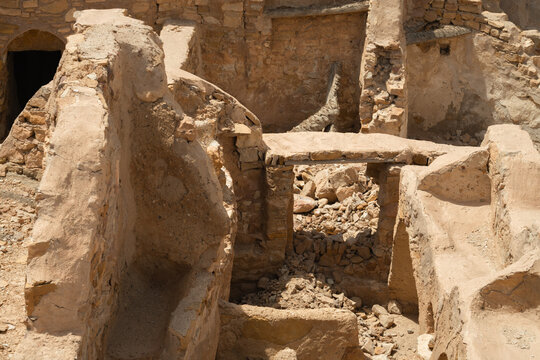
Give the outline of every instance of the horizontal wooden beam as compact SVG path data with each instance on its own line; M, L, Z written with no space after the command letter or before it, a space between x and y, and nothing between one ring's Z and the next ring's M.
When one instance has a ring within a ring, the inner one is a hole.
M322 16L355 13L360 13L369 11L369 1L360 1L352 3L337 6L333 5L329 6L316 6L294 8L288 7L283 7L272 9L266 9L263 13L271 18L288 18L314 16Z
M471 29L459 26L447 25L440 28L428 31L406 33L407 45L415 44L424 43L440 39L452 38L465 35L471 33Z

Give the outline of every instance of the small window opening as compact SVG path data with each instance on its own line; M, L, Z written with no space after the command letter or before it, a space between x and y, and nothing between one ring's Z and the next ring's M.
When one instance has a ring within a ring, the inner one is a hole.
M444 44L446 45L440 45L440 53L441 55L446 56L450 55L450 45L448 44Z

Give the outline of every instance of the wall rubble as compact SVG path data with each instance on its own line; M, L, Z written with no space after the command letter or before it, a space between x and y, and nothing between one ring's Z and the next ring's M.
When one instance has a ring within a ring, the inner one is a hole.
M360 100L359 110L361 125L361 131L365 133L383 133L407 137L407 77L405 69L406 57L405 33L403 28L404 14L404 6L402 1L388 0L371 2L367 23L367 33L360 73L360 82L362 89Z

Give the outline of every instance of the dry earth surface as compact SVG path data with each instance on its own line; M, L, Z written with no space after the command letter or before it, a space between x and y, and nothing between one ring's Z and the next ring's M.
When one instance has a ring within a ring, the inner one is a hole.
M25 176L10 173L5 177L0 179L0 322L0 359L9 359L15 351L18 344L26 332L25 322L27 321L24 296L25 273L27 254L26 243L30 235L35 217L34 198L38 182Z

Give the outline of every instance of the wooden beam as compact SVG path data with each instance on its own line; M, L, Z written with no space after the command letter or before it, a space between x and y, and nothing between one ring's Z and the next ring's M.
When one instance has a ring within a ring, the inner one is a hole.
M360 1L338 6L322 6L314 7L316 6L294 8L288 7L283 7L272 9L266 9L263 13L271 18L288 18L312 16L322 16L355 13L361 13L369 11L369 1Z
M468 34L472 32L472 30L461 26L446 25L441 28L428 31L406 33L407 44L409 45L430 42L439 39L452 38L462 36Z

